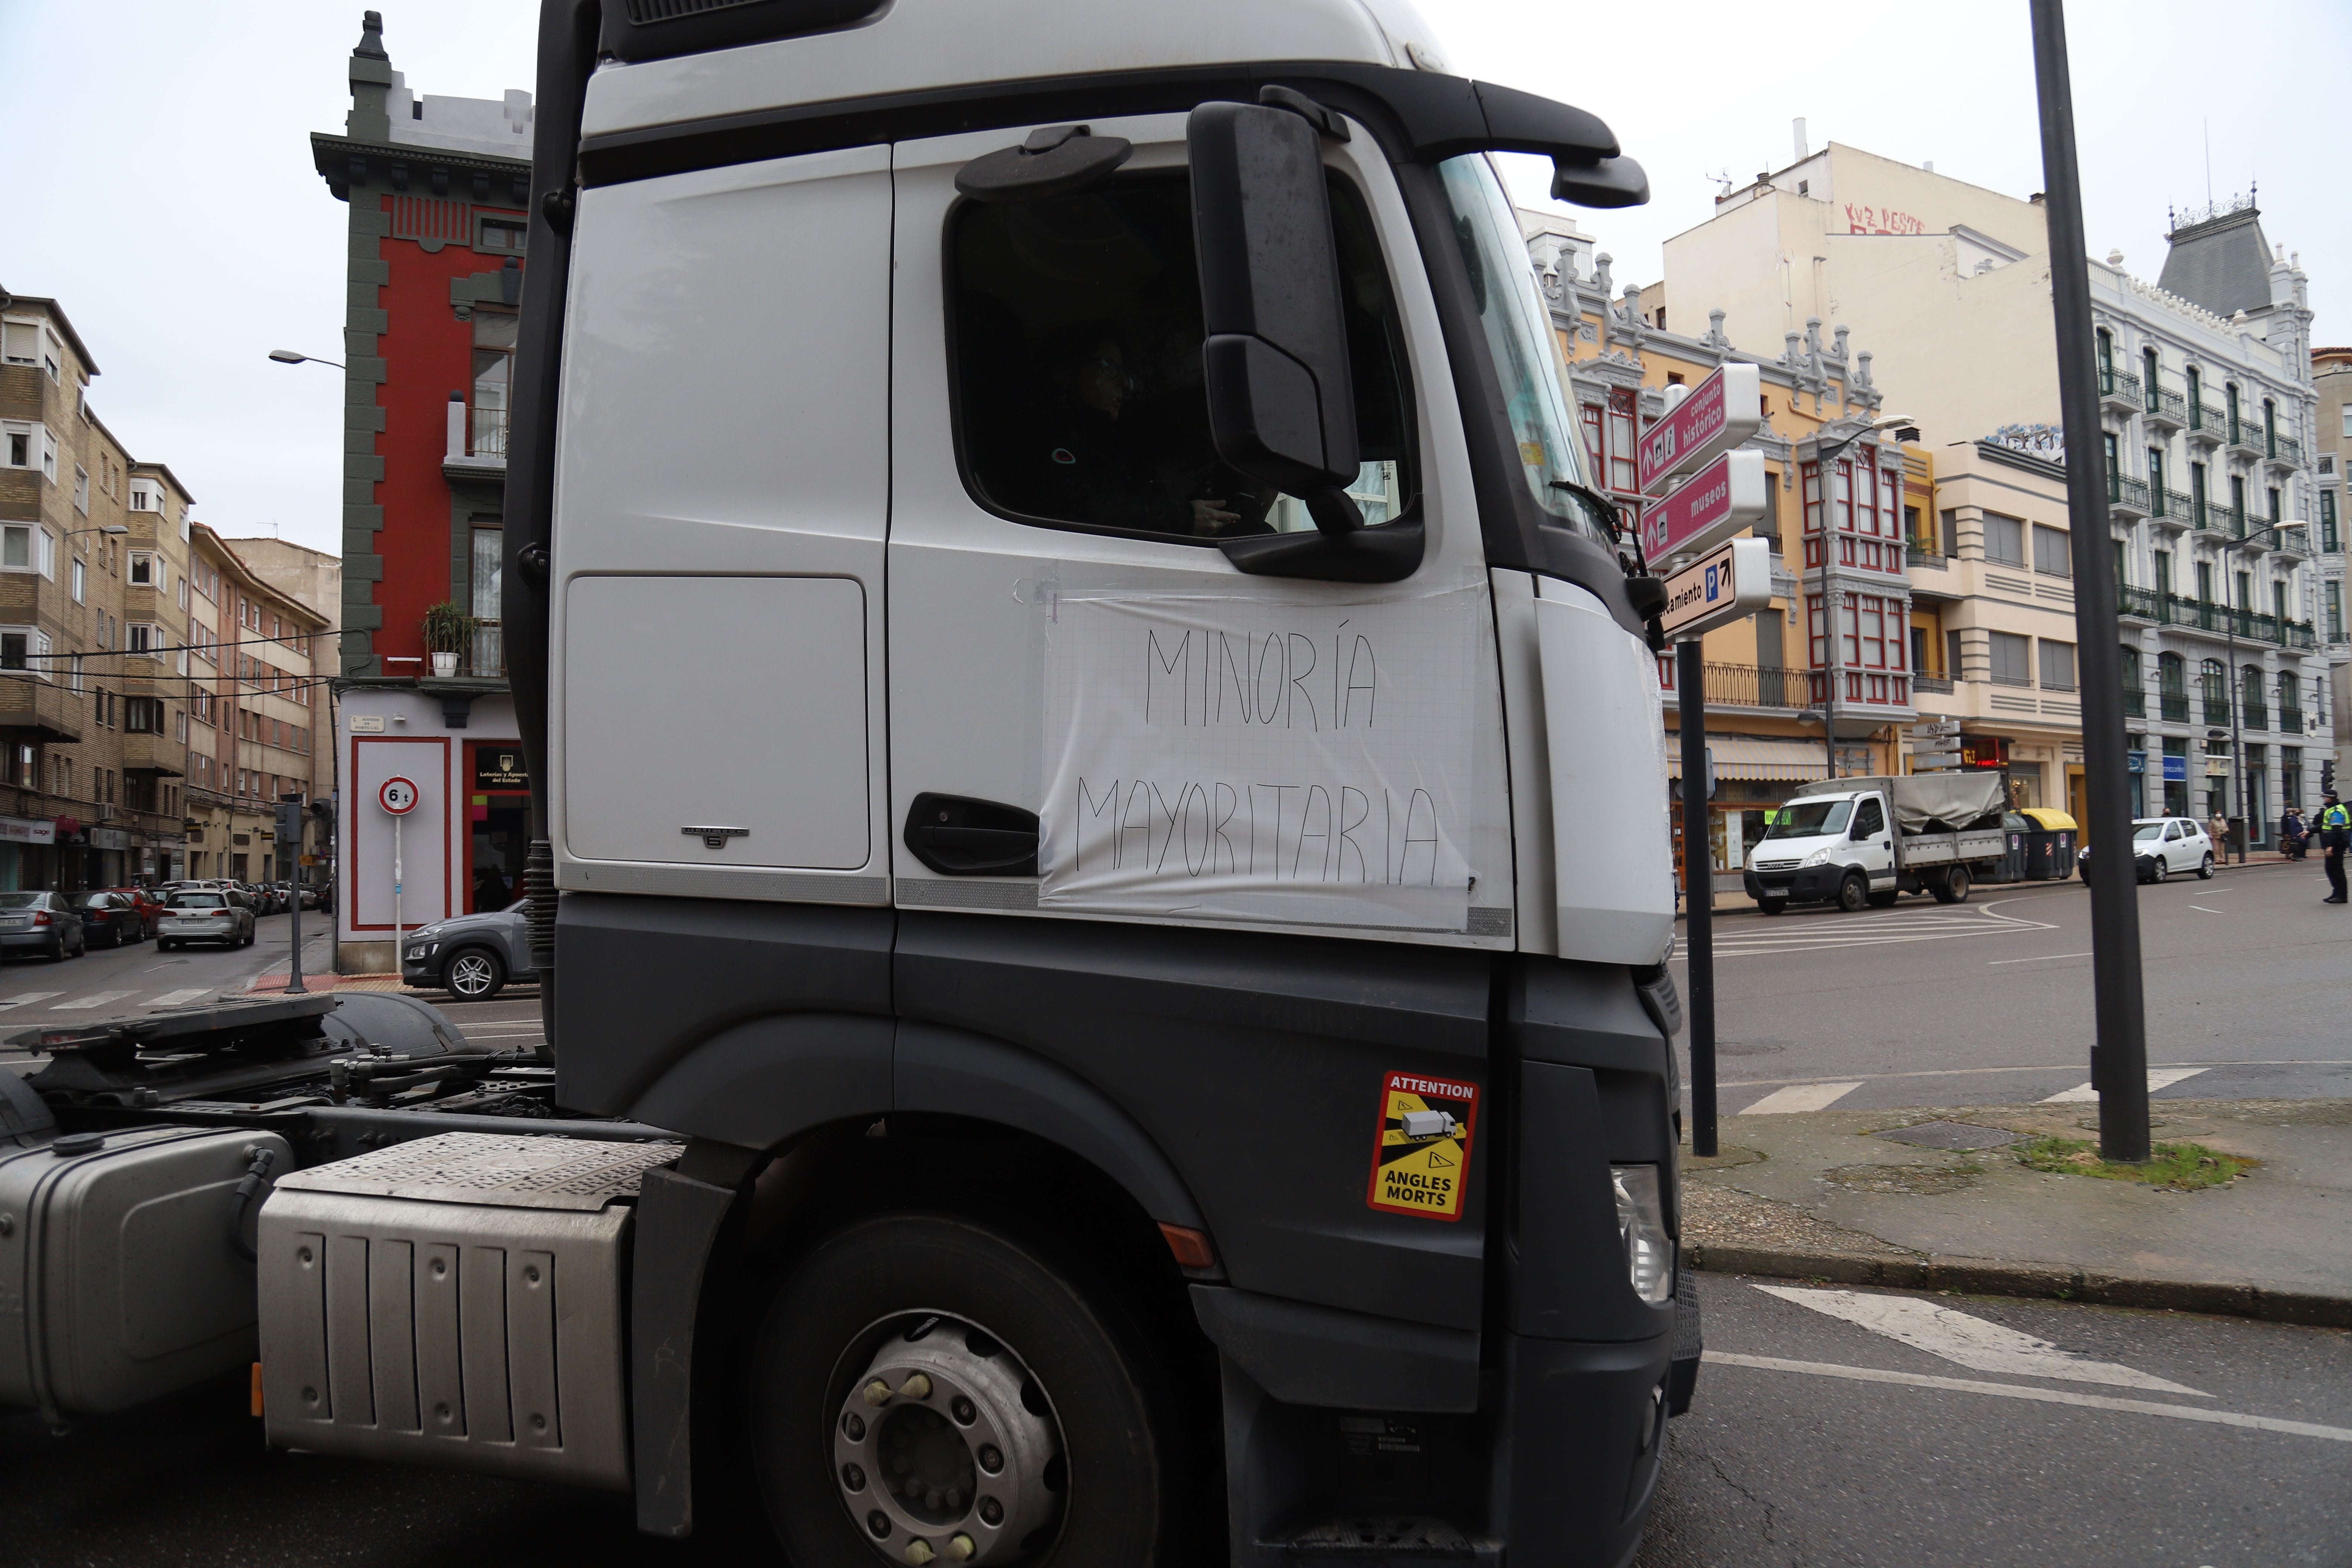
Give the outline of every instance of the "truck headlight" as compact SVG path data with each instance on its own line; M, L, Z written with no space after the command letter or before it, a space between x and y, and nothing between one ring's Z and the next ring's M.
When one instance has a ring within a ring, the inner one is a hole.
M1674 1286L1674 1244L1665 1227L1658 1166L1646 1164L1611 1167L1618 1226L1625 1251L1630 1284L1637 1295L1649 1303L1662 1304L1671 1297Z
M1804 868L1811 868L1824 865L1832 859L1834 846L1825 846L1808 854L1800 864Z

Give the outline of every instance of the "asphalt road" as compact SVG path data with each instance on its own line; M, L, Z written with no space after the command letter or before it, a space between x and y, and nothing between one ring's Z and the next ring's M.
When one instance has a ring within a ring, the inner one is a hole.
M1699 1276L1710 1353L1693 1413L1671 1424L1669 1466L1638 1568L1905 1564L1908 1568L2262 1568L2352 1564L2352 1334L2221 1319L1887 1292L1826 1292L1723 1276ZM678 1546L635 1536L626 1496L265 1450L237 1379L152 1408L49 1434L33 1415L0 1415L0 1528L18 1568L442 1568L449 1563L732 1568L777 1561L758 1537L739 1529ZM1864 1312L1947 1310L1910 1341L1829 1314L1813 1303L1858 1297ZM2016 1351L2018 1333L2045 1345Z
M2063 1094L2085 1083L2093 1029L2088 894L2079 881L1979 889L1970 904L1945 907L1921 897L1849 917L1828 909L1793 910L1779 917L1718 911L1716 925L1719 1106L1728 1117L1777 1094L1776 1108L1795 1110L2014 1103ZM2352 910L2319 904L2326 889L2318 861L2285 863L2258 859L2248 868L2138 888L2149 1064L2166 1077L2157 1099L2352 1097ZM1687 953L1675 965L1687 995Z

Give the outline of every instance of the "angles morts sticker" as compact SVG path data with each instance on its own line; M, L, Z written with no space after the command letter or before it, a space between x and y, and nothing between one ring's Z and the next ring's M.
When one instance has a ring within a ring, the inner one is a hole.
M1454 1221L1459 1218L1470 1158L1479 1089L1476 1084L1392 1071L1385 1077L1367 1202L1374 1209Z

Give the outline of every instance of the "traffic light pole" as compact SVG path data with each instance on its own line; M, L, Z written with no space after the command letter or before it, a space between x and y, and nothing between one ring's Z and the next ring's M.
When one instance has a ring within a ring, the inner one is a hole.
M286 871L289 898L289 928L290 959L287 994L307 994L302 970L302 941L299 915L303 881L299 874L303 837L304 796L299 791L280 794L273 831L278 848L279 870ZM285 865L285 846L290 841L295 848L295 866L289 870Z
M2150 1153L2142 963L2132 850L2116 582L2109 551L2084 545L2109 536L2107 489L2094 355L2094 331L2062 0L2030 0L2042 135L2061 411L2065 437L2069 521L2076 547L2074 590L2088 830L2101 837L2089 889L2094 960L2095 1040L2091 1076L2099 1098L2101 1154L2110 1162L2144 1163Z

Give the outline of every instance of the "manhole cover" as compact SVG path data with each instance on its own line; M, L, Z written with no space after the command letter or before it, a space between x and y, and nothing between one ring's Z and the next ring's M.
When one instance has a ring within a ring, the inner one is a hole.
M1969 1151L1998 1147L2022 1141L2022 1135L2004 1131L1946 1121L1939 1121L1913 1126L1885 1131L1873 1135L1889 1141L1949 1151Z

